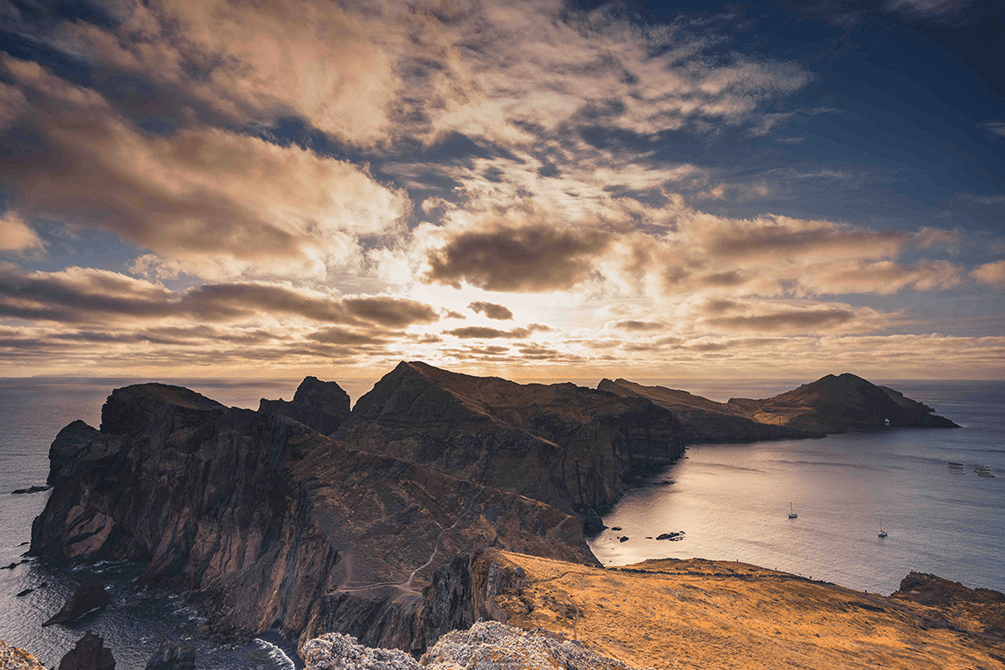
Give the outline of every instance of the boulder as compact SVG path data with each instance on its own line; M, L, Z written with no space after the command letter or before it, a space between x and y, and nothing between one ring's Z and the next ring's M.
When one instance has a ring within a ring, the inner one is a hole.
M109 604L110 598L103 583L90 581L81 584L70 598L59 611L41 625L46 626L69 622L91 612L101 609Z
M58 670L114 670L117 665L110 649L104 647L104 639L90 631L89 630L63 658L58 666Z

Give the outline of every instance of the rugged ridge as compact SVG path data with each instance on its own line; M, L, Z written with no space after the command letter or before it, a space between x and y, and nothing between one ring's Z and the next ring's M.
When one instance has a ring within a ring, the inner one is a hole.
M601 381L597 389L625 397L643 397L674 413L684 423L688 443L799 439L849 431L878 429L888 425L898 427L958 427L951 420L933 414L933 408L907 398L898 391L874 384L854 375L846 373L839 376L829 375L793 390L767 399L730 398L727 403L720 403L679 390L645 386L622 379Z
M101 431L76 421L59 433L50 452L53 494L33 525L31 552L50 562L78 558L126 558L146 562L143 582L172 585L185 591L210 618L210 631L226 638L249 636L273 627L300 641L334 630L357 636L364 644L422 651L446 628L470 622L434 613L437 588L428 589L437 570L459 554L479 546L491 546L591 565L595 564L564 488L488 475L485 469L452 467L449 462L418 458L404 450L371 451L347 429L327 438L301 422L280 415L227 407L187 389L159 384L145 384L114 390L103 408ZM675 425L667 413L642 400L614 402L591 390L570 416L506 406L507 423L485 412L453 424L419 424L416 430L435 444L444 437L437 430L454 431L464 439L450 444L456 459L467 444L471 461L503 466L511 437L558 457L549 462L573 472L578 458L580 478L606 488L607 501L631 467L673 456L671 434L651 453L640 448L632 429L617 421L659 419L647 425L651 433ZM393 392L396 401L424 413L451 392L421 384ZM569 438L566 447L519 427L537 421L551 427L551 436ZM571 388L554 391L556 400L580 395ZM482 443L462 429L474 422ZM487 442L494 451L488 459L481 450ZM538 450L523 454L523 458L540 459ZM541 463L532 459L529 480ZM458 412L455 401L440 409ZM523 493L546 492L538 500Z
M325 435L333 433L350 414L350 397L337 383L321 381L312 376L308 376L300 383L292 401L261 399L258 411L262 413L283 415L302 423Z
M685 426L687 443L745 442L822 437L822 433L786 426L767 424L756 421L738 408L694 395L686 391L670 389L662 387L649 387L622 379L614 381L603 379L598 385L598 390L626 397L638 397L647 398L655 404L671 411Z
M625 492L625 479L638 472L672 463L683 453L684 435L680 422L668 411L643 398L621 398L571 384L519 384L499 378L485 378L453 373L418 362L401 363L358 400L351 415L334 437L370 451L392 455L473 481L520 493L571 513L606 508Z

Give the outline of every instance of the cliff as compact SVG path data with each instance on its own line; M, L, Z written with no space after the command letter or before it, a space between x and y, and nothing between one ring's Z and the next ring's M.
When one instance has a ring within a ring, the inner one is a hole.
M625 479L641 471L670 464L684 452L683 427L671 413L642 398L623 398L570 384L519 384L499 378L485 378L453 373L421 363L402 363L359 399L352 413L334 437L364 450L391 455L467 479L526 495L569 513L608 507L625 491Z
M355 635L368 644L421 650L426 647L422 591L437 568L459 552L473 546L492 545L584 563L596 563L583 538L579 519L548 504L388 455L363 451L283 416L226 407L189 390L157 383L116 389L104 405L100 432L76 421L59 433L51 451L52 496L33 526L31 552L49 561L77 558L127 558L146 562L143 582L173 585L189 594L210 618L211 631L224 637L249 636L275 626L292 639L337 630Z
M447 606L433 576L452 557L477 546L490 546L594 565L576 511L609 504L624 490L623 479L642 468L669 463L682 452L679 424L669 413L642 399L623 399L570 385L529 385L457 375L416 363L404 363L387 375L344 421L348 400L337 386L308 378L290 403L264 401L260 412L228 407L185 388L151 383L114 390L104 405L100 431L78 421L61 430L50 451L52 495L32 529L31 552L50 562L82 557L144 561L143 583L170 584L188 593L210 617L211 632L226 638L248 636L273 627L295 640L335 631L356 635L364 643L420 651L447 629L470 623ZM330 417L341 423L331 436L321 435Z
M328 435L334 432L350 414L350 397L337 383L320 381L315 377L308 375L299 386L292 401L261 399L258 412L268 414L277 414L289 417L312 428L321 434Z
M871 430L886 427L958 427L954 422L933 414L933 408L907 398L896 390L874 384L854 375L845 373L839 376L829 375L791 391L766 399L731 398L727 403L720 403L679 390L645 386L622 379L601 381L597 389L624 397L642 397L674 413L684 426L689 443L714 442L741 442L815 437L852 430Z

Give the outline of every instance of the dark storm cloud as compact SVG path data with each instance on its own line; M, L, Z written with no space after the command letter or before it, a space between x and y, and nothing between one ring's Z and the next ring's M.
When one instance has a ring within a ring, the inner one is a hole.
M39 272L30 273L12 264L0 264L0 316L68 323L101 322L111 319L130 321L177 317L194 317L202 321L223 322L270 315L276 317L298 317L312 321L358 325L363 324L400 329L412 324L432 323L440 318L431 306L414 300L384 296L350 297L337 298L285 285L257 283L206 284L178 293L157 284L108 271L80 268L51 273Z
M665 323L655 322L635 320L624 320L612 323L613 327L632 332L645 332L666 329Z
M543 225L515 228L501 228L485 231L466 231L456 234L444 247L428 252L429 271L427 279L458 288L463 281L482 289L509 292L524 292L565 290L588 278L596 257L603 252L610 242L610 237L599 230L566 231Z
M766 314L744 316L716 317L705 319L706 324L733 330L780 331L793 331L825 329L848 324L856 318L855 312L849 309L832 308L830 309L794 309Z
M472 302L467 306L473 311L483 315L490 319L497 320L509 320L513 319L513 313L505 306L487 302Z
M528 337L531 333L528 329L518 328L506 331L485 327L466 327L445 331L444 334L450 335L464 339L484 339L507 338L521 339Z

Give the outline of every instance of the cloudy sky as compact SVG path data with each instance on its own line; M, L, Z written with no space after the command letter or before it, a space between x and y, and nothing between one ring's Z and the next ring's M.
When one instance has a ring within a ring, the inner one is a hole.
M1002 378L1005 374L1005 107L1001 68L1005 3L976 0L766 0L747 3L519 0L87 1L3 0L0 14L0 375L376 377L404 358L480 374L546 379L577 377L812 377L844 370L875 378Z

